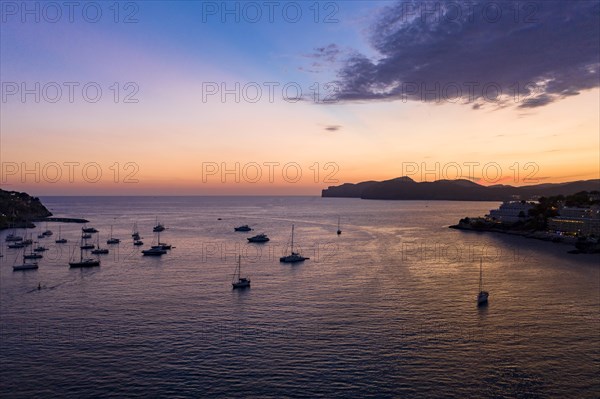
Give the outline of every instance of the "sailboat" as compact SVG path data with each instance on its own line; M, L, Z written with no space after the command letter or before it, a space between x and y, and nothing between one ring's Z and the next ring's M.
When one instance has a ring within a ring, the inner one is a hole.
M90 252L95 255L104 254L108 254L109 252L110 251L106 248L101 248L99 242L99 236L98 234L97 241L97 248L94 249Z
M238 258L238 264L235 271L233 276L232 285L233 289L244 288L250 287L250 282L251 282L249 278L242 278L241 275L241 255L239 255Z
M44 256L36 252L38 252L39 251L35 251L32 246L32 248L30 250L29 254L24 254L23 257L25 259L40 259Z
M116 244L120 243L120 239L116 238L113 237L113 225L111 225L110 236L111 237L107 240L107 244Z
M161 244L160 241L160 232L158 232L158 234L157 245L152 245L150 249L144 250L142 250L143 257L144 256L161 256L167 253L166 249L170 249L171 246L166 244Z
M80 261L74 261L68 263L71 268L80 268L100 266L100 260L91 258L83 258L83 252L85 247L91 245L92 249L94 247L93 245L84 243L85 239L82 237L80 248Z
M52 231L48 229L48 224L46 221L46 229L42 234L45 236L49 236L53 235L53 232Z
M49 249L41 245L38 245L37 247L32 250L35 252L43 252L48 250Z
M136 241L139 241L140 239L139 230L138 232L137 222L135 222L133 226L132 238Z
M489 293L488 292L483 290L482 266L482 259L480 259L480 267L479 288L479 293L477 297L477 302L478 306L481 306L487 304L488 302Z
M342 232L340 228L340 218L338 215L338 224L337 235L341 235Z
M59 226L59 233L58 237L60 237L54 242L60 244L67 243L67 239L61 237L61 226Z
M157 232L164 231L165 229L164 225L158 222L158 216L156 219L156 224L153 228L153 232Z
M7 235L5 239L6 242L13 242L22 241L23 239L23 237L16 235L16 227L15 229L13 224L13 232Z
M291 244L291 254L286 256L280 257L280 262L289 263L294 263L299 262L310 259L311 258L301 256L300 254L293 251L294 247L294 225L292 225Z
M23 252L23 263L19 265L15 264L14 266L13 264L13 271L17 271L34 270L38 269L38 265L37 262L33 261L34 262L30 262L26 261L30 258L27 258L25 254Z
M157 246L164 250L170 250L172 247L172 245L170 244L160 242L160 230L157 235Z
M87 227L87 225L81 228L84 233L96 233L99 231L93 227Z
M85 250L92 249L96 248L94 244L89 244L87 243L87 239L90 238L89 234L87 233L83 234L82 234L80 246L80 249Z

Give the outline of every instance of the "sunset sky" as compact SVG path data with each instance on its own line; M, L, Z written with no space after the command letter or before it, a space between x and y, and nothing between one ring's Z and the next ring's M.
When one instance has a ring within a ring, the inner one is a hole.
M517 185L600 178L600 7L597 1L469 2L386 2L366 1L313 2L82 2L72 9L62 3L1 2L0 67L2 86L0 151L3 189L26 191L34 195L276 195L319 195L321 189L346 182L389 179L407 174L417 181L463 177L488 185L499 183Z

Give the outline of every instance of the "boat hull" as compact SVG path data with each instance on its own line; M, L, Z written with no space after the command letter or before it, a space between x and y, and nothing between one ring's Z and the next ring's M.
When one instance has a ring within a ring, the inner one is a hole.
M69 266L72 268L80 268L95 267L100 266L100 262L98 261L84 261L82 262L69 262Z
M13 271L19 271L32 270L36 270L39 268L37 264L24 264L22 265L17 265L13 266Z
M143 250L142 252L143 256L161 256L167 253L167 251L163 249L159 249L153 248L154 249L147 250Z
M487 304L488 302L489 293L487 292L480 292L477 297L477 302L478 306L482 306Z
M232 285L233 289L238 289L249 288L250 286L250 280L243 280L245 281L232 282Z
M253 238L248 238L247 240L252 243L264 243L270 241L270 239L268 238L255 239Z
M289 256L285 256L280 258L280 262L285 263L295 263L302 262L306 260L308 260L311 258L294 255L291 255Z
M97 250L92 250L91 253L94 254L108 254L109 252L109 250L105 249L95 249Z

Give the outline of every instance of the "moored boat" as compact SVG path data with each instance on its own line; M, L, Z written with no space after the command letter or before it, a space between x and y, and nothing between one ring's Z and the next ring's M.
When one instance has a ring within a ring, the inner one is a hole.
M235 271L233 277L232 285L233 289L238 289L250 287L251 280L247 277L241 277L241 255L239 255L238 258L238 263Z
M251 237L247 238L248 241L254 243L262 243L267 242L270 240L267 236L266 234L262 233Z
M479 288L479 292L477 298L477 302L478 306L482 306L488 304L489 292L484 290L483 287L482 266L482 261L480 258L480 269Z
M309 260L310 258L302 256L298 253L294 251L294 225L292 225L291 244L291 251L290 255L288 255L280 257L280 262L287 263L294 263L301 262L305 260Z

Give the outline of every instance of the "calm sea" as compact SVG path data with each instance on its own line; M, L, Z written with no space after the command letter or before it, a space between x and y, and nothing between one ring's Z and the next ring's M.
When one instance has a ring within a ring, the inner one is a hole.
M465 216L483 215L498 203L472 202L373 201L309 197L50 197L41 199L56 216L84 217L97 229L104 248L113 224L113 235L123 240L102 257L102 267L84 270L68 269L69 258L77 256L81 225L48 223L55 235L39 241L48 248L37 271L12 272L18 250L5 248L6 230L0 234L2 244L0 270L0 389L3 396L18 397L233 397L480 398L596 398L600 396L600 269L598 256L567 254L568 246L501 235L455 231L446 227ZM157 217L167 228L159 239L176 247L161 258L142 257L130 236L136 222L147 248L156 238L151 231ZM279 257L289 250L292 223L295 227L294 248L312 259L301 264L279 264ZM252 278L251 289L232 291L231 280L239 253L242 257L242 274ZM490 299L488 307L476 308L480 261ZM272 240L264 245L248 244L246 238L264 231ZM233 227L246 223L255 229L249 233L234 232ZM54 244L60 227L69 244ZM339 215L343 234L336 236ZM46 225L34 229L34 238Z

